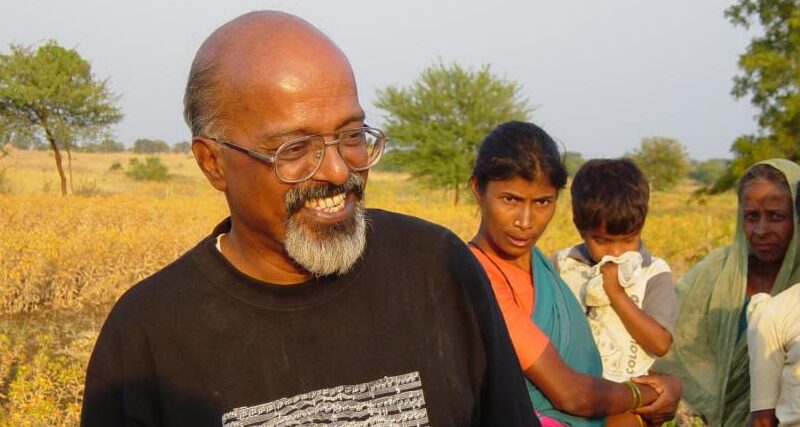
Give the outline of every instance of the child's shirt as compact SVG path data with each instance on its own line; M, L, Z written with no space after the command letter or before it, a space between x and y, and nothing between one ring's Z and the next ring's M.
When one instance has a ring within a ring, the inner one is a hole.
M653 356L649 354L631 337L621 320L612 307L602 285L602 276L597 265L592 261L584 243L556 252L552 259L554 266L586 310L589 324L603 363L603 377L613 381L622 382L639 375L645 375L655 360ZM652 256L642 245L639 251L625 254L617 260L619 264L620 282L626 293L639 308L672 334L677 314L677 300L670 268L663 259Z

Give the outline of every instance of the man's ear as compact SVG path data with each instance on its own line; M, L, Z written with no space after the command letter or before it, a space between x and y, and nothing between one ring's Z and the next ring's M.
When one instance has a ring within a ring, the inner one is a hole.
M213 187L220 191L224 192L227 188L222 158L222 152L218 144L211 140L201 137L194 137L192 141L192 151L199 167Z

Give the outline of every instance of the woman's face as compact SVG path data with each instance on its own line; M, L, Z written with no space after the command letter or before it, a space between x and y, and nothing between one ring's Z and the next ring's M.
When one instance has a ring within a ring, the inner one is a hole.
M782 186L767 180L758 179L746 185L742 193L743 228L753 256L761 262L781 262L790 243L794 232L794 222L791 196Z
M477 236L479 240L486 243L483 248L492 251L495 255L512 262L527 270L530 251L544 231L555 213L558 190L549 183L546 178L540 177L532 182L520 177L515 177L505 180L489 181L482 194L476 184L472 184L473 191L479 203L481 211L481 225Z

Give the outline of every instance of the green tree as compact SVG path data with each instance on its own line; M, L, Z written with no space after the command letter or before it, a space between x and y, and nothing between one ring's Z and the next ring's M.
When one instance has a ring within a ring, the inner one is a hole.
M111 153L114 152L121 152L125 150L125 146L121 143L111 138L104 138L98 145L98 151L101 152Z
M170 147L165 141L157 139L153 140L145 138L142 138L135 140L132 149L133 153L142 153L146 154L161 153L165 153L170 151Z
M27 134L22 132L13 132L8 135L9 144L14 148L23 150L38 149L45 145L41 141L41 140L32 135Z
M62 165L61 148L70 149L78 135L88 135L96 133L121 120L122 114L116 105L117 97L106 88L106 80L97 80L92 74L90 64L73 49L67 49L58 45L55 41L50 41L35 49L12 44L10 54L0 54L0 115L5 121L21 127L30 127L35 135L44 135L54 153L55 161L61 182L61 195L67 194L67 181Z
M730 167L730 161L725 159L710 159L700 162L692 162L689 173L689 178L706 185L712 184L722 177Z
M757 118L759 131L755 134L741 136L733 143L731 150L735 156L727 172L710 188L710 192L718 192L732 187L748 167L761 160L774 157L781 157L800 162L800 3L796 0L740 0L727 9L724 14L734 25L748 28L755 23L763 30L762 34L753 38L738 62L742 74L735 77L732 93L736 98L750 97L750 101L759 111Z
M660 191L666 191L673 188L687 176L689 166L688 157L683 146L675 139L660 137L652 137L642 139L640 147L624 156L631 159L640 167L647 177L653 189Z
M191 152L191 142L187 141L181 141L173 144L171 150L174 154L175 153L187 154Z
M125 148L123 144L117 141L112 138L105 138L98 143L94 142L84 143L80 148L81 151L93 153L108 153L121 152L125 150Z
M475 158L476 148L487 132L500 123L511 120L528 120L532 110L521 93L519 84L493 75L486 64L476 71L465 68L455 63L448 65L438 62L422 72L414 83L407 87L391 86L378 90L375 105L389 114L385 118L385 129L389 137L392 156L404 170L408 171L428 186L453 191L455 204L459 202L460 192L466 185Z
M574 176L575 174L586 161L582 154L577 152L566 151L563 156L563 161L566 168L569 176Z

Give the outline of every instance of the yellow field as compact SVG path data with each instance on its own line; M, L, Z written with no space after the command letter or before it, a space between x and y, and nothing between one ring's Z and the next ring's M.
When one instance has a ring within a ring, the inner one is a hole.
M83 196L61 197L53 160L49 152L14 152L0 160L0 171L5 170L0 186L7 194L0 194L0 426L76 425L86 360L108 306L127 287L171 261L207 234L226 214L225 199L207 184L189 155L172 154L160 156L174 177L166 183L143 183L130 180L121 172L108 171L115 161L126 167L130 158L139 157L128 153L102 154L75 153L73 160L74 189ZM643 236L650 251L666 259L678 275L715 247L725 244L733 233L735 200L732 194L707 198L701 203L688 203L691 186L672 193L654 193L650 213ZM471 202L455 207L444 192L421 189L402 174L372 172L367 191L367 205L416 215L446 226L466 240L472 236L478 225L477 208ZM548 253L578 241L569 214L568 192L563 193L556 217L539 244Z

